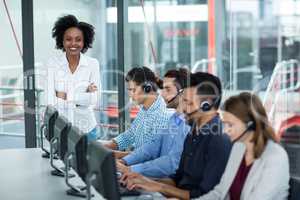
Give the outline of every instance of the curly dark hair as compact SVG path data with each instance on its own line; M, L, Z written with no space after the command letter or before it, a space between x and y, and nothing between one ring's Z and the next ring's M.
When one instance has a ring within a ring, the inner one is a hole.
M56 48L58 49L62 49L64 52L63 42L64 34L66 30L70 28L75 27L82 31L84 39L84 45L82 50L80 52L85 53L88 49L92 47L92 44L94 40L95 31L93 26L87 23L83 22L79 22L75 16L73 15L67 15L61 17L56 21L52 30L52 36L56 41Z

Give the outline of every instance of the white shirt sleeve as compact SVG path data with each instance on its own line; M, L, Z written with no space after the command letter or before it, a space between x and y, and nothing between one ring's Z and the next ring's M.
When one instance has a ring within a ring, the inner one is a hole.
M66 102L66 101L60 98L57 98L56 96L55 81L56 83L55 72L56 74L58 67L56 62L52 59L51 59L45 64L45 68L47 71L47 79L46 77L47 82L44 88L44 93L46 97L45 99L46 101L46 105L52 105L57 107L61 107L65 106Z
M89 79L89 84L94 83L97 87L98 88L97 91L90 93L92 92L85 92L87 91L81 92L75 92L74 97L74 103L78 105L85 106L94 106L98 105L100 89L100 75L99 64L97 60L93 58L89 64L91 68L91 71Z

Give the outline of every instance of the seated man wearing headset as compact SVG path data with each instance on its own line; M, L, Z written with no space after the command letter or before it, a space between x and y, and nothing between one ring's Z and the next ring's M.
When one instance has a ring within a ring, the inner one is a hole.
M205 194L211 190L218 184L223 173L231 150L231 142L227 134L223 134L222 123L217 112L221 99L221 84L219 78L207 73L199 72L191 75L191 87L186 88L183 93L184 111L192 127L190 132L185 139L183 152L180 159L179 167L174 175L167 179L163 179L156 181L149 179L138 174L132 173L123 178L121 181L126 184L128 189L140 188L148 191L159 192L168 197L173 197L181 199L186 199L195 198Z
M186 87L189 74L186 69L171 69L164 75L163 84L162 96L166 102L168 108L175 108L176 112L171 116L166 129L157 130L156 139L153 143L146 144L119 160L118 159L117 165L118 171L122 172L124 175L130 171L142 174L142 175L150 177L161 178L167 177L175 173L179 163L185 138L191 127L185 123L184 116L182 112L182 97L183 88Z

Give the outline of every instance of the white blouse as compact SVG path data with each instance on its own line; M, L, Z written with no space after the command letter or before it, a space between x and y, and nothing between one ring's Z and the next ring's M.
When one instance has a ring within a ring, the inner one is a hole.
M93 108L98 105L100 86L100 77L99 64L96 59L80 54L80 59L78 67L74 73L71 72L69 68L69 64L66 57L66 53L52 58L47 62L46 67L48 72L47 77L47 87L45 88L45 92L48 105L53 105L58 109L59 113L68 118L69 121L85 133L89 132L96 127L96 120ZM92 82L97 86L98 90L92 93L86 91L88 87ZM67 101L56 97L56 91L61 92L65 92L67 95Z

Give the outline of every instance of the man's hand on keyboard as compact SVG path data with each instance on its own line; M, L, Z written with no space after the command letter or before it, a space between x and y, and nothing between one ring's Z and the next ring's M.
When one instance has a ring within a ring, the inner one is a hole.
M157 192L161 190L162 184L136 173L131 173L133 172L129 173L123 174L123 180L122 180L126 185L126 186L129 190L136 189L142 189L151 192Z
M119 160L116 160L116 164L117 170L123 174L127 173L131 171L130 168L131 167L129 167L124 164Z
M122 151L114 150L113 152L116 159L120 159L126 156L131 152L129 151Z

